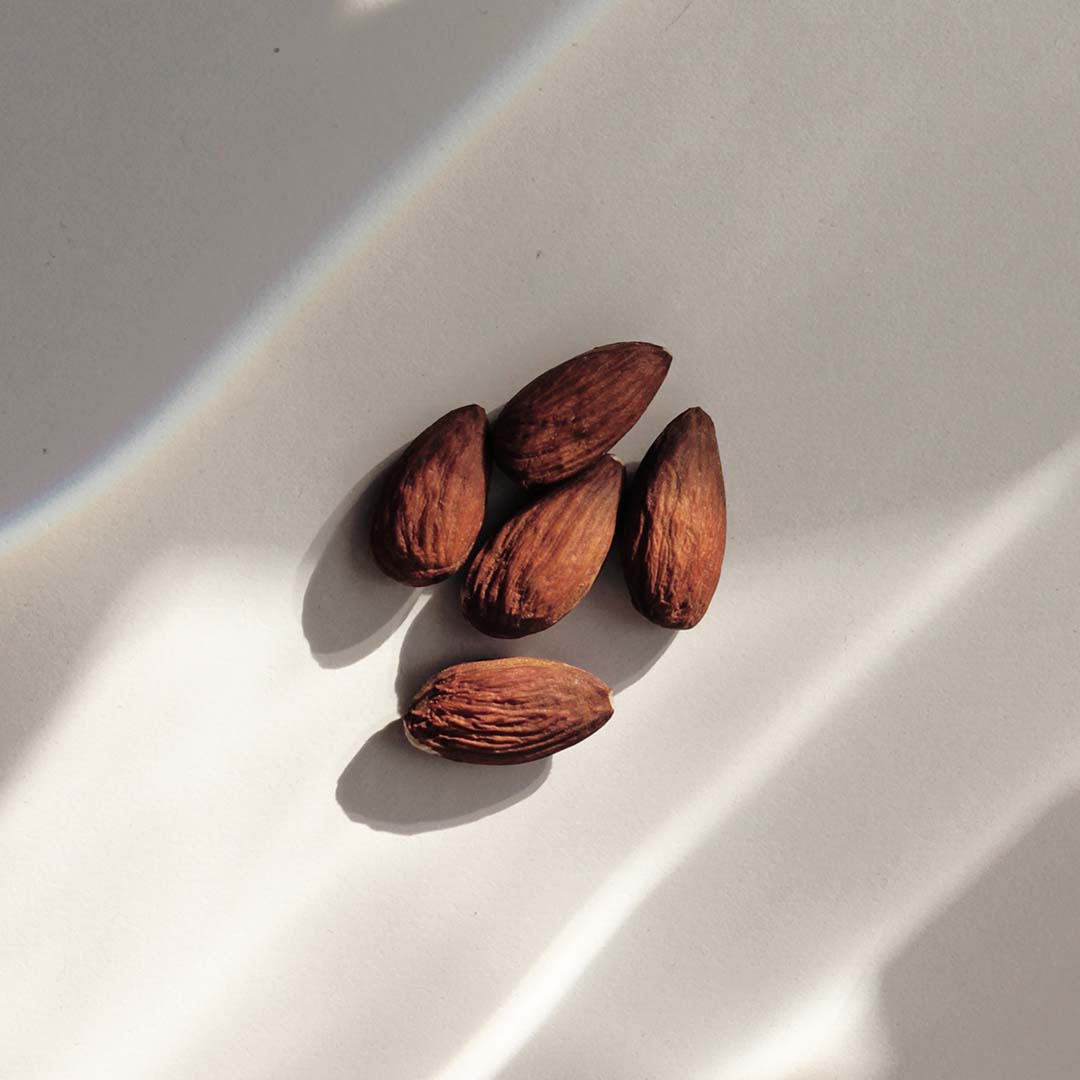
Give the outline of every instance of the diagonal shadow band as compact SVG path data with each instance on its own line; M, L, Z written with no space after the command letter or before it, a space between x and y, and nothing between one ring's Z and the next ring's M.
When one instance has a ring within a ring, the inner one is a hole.
M1080 865L1074 856L1080 832L1080 795L1074 787L955 899L918 932L887 965L882 980L882 997L897 1061L887 1080L915 1077L978 1080L991 1076L1073 1077L1080 1057L1080 1030L1075 1021L1075 1005L1080 984L1080 940L1074 915L1080 903Z

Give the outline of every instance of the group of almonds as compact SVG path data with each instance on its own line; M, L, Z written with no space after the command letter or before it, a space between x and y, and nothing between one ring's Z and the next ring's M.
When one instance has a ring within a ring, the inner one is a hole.
M370 542L376 563L393 579L417 587L444 580L470 561L460 596L463 615L482 632L497 638L516 638L546 630L572 610L592 587L618 530L623 569L633 605L646 617L664 628L688 629L703 618L719 580L727 534L724 484L713 422L701 408L690 408L670 422L650 448L628 486L623 464L606 452L636 424L665 378L672 360L667 350L645 342L622 342L596 348L544 372L511 398L490 429L484 408L470 404L447 413L416 437L390 471L374 508ZM403 720L406 736L419 749L461 762L512 765L545 757L581 741L604 724L613 713L610 688L590 673L555 661L518 657L457 664L438 673L419 690ZM536 497L472 553L484 519L492 453L501 469Z

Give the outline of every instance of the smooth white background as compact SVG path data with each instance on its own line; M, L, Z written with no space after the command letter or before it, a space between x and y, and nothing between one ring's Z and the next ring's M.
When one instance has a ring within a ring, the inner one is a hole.
M1080 565L1080 213L1080 23L1073 3L770 3L523 0L63 5L14 1L0 12L0 514L0 987L0 1075L7 1077L263 1077L959 1080L1075 1078L1080 1062L1080 796ZM348 559L348 531L379 464L444 410L474 400L494 409L537 371L594 344L634 336L663 342L676 357L667 384L618 452L632 462L673 414L699 403L716 418L730 499L729 559L707 622L673 638L634 615L612 570L564 624L513 648L587 666L616 687L616 717L598 736L550 762L496 771L450 765L408 751L390 725L421 678L448 661L505 651L463 627L451 587L411 594Z

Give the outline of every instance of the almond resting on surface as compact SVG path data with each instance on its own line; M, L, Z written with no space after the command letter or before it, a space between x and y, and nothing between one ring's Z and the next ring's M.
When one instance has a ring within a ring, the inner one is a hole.
M672 356L658 345L642 342L622 342L602 346L575 357L538 376L509 401L493 425L493 452L498 463L508 475L528 487L551 484L578 473L611 448L638 421L665 379Z
M720 578L726 539L726 507L724 483L713 421L701 408L690 408L670 422L650 448L631 482L620 525L620 543L624 572L634 606L652 621L667 628L686 629L695 626L705 614Z
M371 549L376 562L387 575L407 585L422 586L444 580L467 560L483 522L489 471L486 412L477 404L454 409L433 423L409 445L387 476L374 508L371 532Z
M438 673L419 690L403 720L406 738L419 749L457 761L495 765L527 762L552 755L586 738L600 728L613 714L610 689L594 676L578 668L553 661L528 658L509 658L457 664Z
M479 630L496 637L515 638L547 629L568 613L583 598L593 584L610 549L615 529L624 475L623 464L607 454L583 472L541 495L536 501L508 520L474 556L462 588L462 611Z

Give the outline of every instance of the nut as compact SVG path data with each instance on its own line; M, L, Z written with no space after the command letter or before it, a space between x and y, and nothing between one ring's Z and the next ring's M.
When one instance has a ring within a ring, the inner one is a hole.
M611 547L624 475L622 463L607 454L588 469L551 490L506 522L472 559L462 590L462 609L470 623L493 637L516 638L547 629L572 610L591 588Z
M458 761L485 764L515 764L546 757L581 741L599 729L613 714L610 689L594 676L578 668L553 661L528 658L510 658L457 664L438 673L419 690L403 720L406 737L416 748Z
M493 450L498 464L512 477L528 487L554 483L581 471L612 447L636 423L664 381L672 356L660 346L643 342L622 342L599 347L573 358L545 372L524 387L506 405L493 426Z
M631 483L619 531L624 571L634 606L651 621L668 628L685 629L695 626L705 614L720 577L726 539L726 508L724 483L713 421L701 408L690 408L674 419L652 444Z
M483 522L489 471L486 412L476 404L455 409L434 422L411 443L388 474L374 510L371 532L371 549L377 563L387 575L405 584L420 586L442 581L456 571L467 560Z

